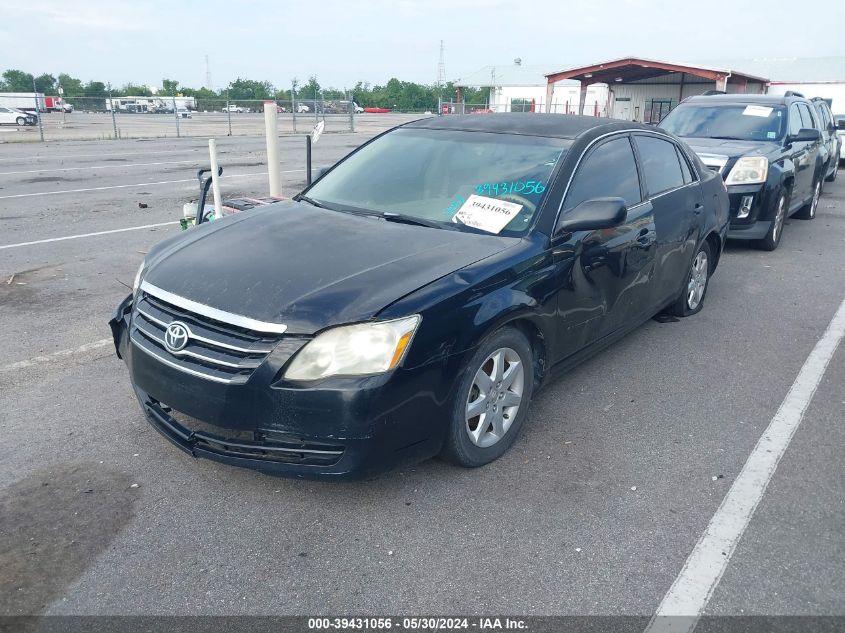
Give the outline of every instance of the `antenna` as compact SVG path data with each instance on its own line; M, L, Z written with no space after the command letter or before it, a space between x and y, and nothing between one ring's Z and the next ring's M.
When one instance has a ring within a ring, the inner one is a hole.
M213 90L209 59L209 57L206 53L205 58L205 65L206 69L205 78L205 87L209 90Z
M439 90L444 86L446 82L445 59L445 50L444 41L440 39L440 48L438 68L437 81L437 86Z

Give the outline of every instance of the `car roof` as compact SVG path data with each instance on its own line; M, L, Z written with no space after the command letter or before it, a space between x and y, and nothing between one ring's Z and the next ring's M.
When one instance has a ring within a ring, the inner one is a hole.
M587 116L538 113L487 113L483 114L435 116L417 120L406 124L400 127L420 129L434 129L497 133L573 139L598 128L603 132L611 132L617 130L642 129L656 132L655 127L627 121Z
M809 102L804 98L795 96L775 95L745 94L718 94L716 95L699 95L686 98L682 103L703 103L720 105L743 104L780 105L785 105L794 101Z

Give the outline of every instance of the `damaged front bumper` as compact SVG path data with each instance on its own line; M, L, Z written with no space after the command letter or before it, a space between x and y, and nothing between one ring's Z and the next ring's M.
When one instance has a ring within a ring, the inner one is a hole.
M126 362L136 396L149 423L168 440L188 454L274 475L327 479L358 478L437 455L442 445L450 412L451 381L447 380L439 363L409 370L401 369L379 376L332 378L308 385L293 384L283 379L284 367L293 354L283 343L263 361L244 383L222 384L180 371L141 350L132 337L133 317L133 295L123 299L110 323L117 356Z

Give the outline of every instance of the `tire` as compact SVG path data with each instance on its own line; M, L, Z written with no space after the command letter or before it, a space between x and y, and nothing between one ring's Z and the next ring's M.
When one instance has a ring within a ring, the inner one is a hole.
M832 182L836 180L838 172L840 161L839 157L834 157L834 169L832 173L825 178L825 181Z
M769 251L774 251L778 246L782 236L785 221L788 208L788 196L782 191L778 197L775 209L775 215L773 219L772 224L764 238L752 242L753 246L759 249Z
M813 195L809 202L802 207L799 212L795 214L797 218L805 220L813 220L816 216L819 198L821 194L822 182L822 178L818 178L813 186Z
M679 317L687 317L699 312L703 307L713 263L715 261L709 243L705 240L699 247L689 266L685 284L679 296L668 310L669 313Z
M17 117L16 122L17 126L25 126L28 120L24 117Z
M469 468L482 466L498 458L507 451L517 438L523 425L533 392L534 368L532 349L528 339L516 328L504 327L488 337L464 367L458 378L459 382L446 439L441 455L443 459L456 465ZM486 397L482 389L488 390ZM475 410L477 415L470 417Z

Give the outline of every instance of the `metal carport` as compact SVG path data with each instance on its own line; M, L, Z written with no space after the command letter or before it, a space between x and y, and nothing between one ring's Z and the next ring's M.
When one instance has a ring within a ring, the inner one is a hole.
M550 111L551 99L556 81L577 80L581 85L578 113L582 115L588 86L595 84L604 84L608 86L606 110L609 116L646 122L657 122L684 98L711 90L742 93L765 93L768 85L768 79L729 69L675 63L631 57L565 70L546 75L547 83L546 112Z

